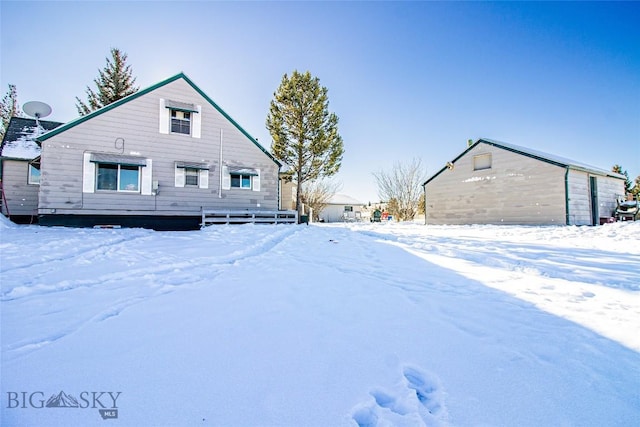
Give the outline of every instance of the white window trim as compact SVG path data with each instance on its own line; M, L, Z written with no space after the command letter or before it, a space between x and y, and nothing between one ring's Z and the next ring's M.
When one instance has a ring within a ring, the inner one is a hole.
M152 159L146 159L146 166L141 167L140 178L141 183L140 184L140 193L143 195L153 195L152 166Z
M195 105L196 111L191 112L190 125L190 134L178 133L171 132L171 111L175 110L167 106L167 101L162 98L159 101L159 133L163 134L180 135L198 139L201 138L202 116L202 105Z
M138 185L139 191L115 190L98 190L99 193L104 194L114 193L129 194L153 195L152 172L152 159L146 159L146 166L139 166ZM97 172L96 163L91 161L92 153L86 151L83 155L83 184L82 182L83 193L96 193L97 177ZM119 180L116 184L119 185Z
M33 165L32 163L28 163L28 184L31 185L40 185L40 182L41 174L38 175L38 179L39 180L35 181L32 179L33 175L32 173L32 169L35 169L39 171L40 173L40 169L36 169Z
M199 170L194 168L184 168L185 178L185 186L194 187L199 187L199 179L200 173L199 175ZM195 183L191 184L187 183L187 179L190 175L195 177Z
M175 179L174 183L175 187L185 188L183 187L194 188L207 189L209 186L209 169L200 169L198 177L198 185L186 185L186 176L185 167L179 167L176 162L175 169ZM196 169L194 168L187 168L190 169Z
M192 112L188 112L189 115L188 118L178 117L179 112L181 116L188 113L178 110L169 108L170 114L170 133L180 135L191 136L193 128L193 122L192 118L194 114ZM173 120L178 120L181 124L182 127L184 125L181 123L188 123L188 133L183 132L179 132L173 131ZM173 116L175 112L176 117Z
M492 154L490 153L482 153L484 154L480 154L473 156L473 170L476 171L487 170L492 168ZM485 166L485 165L487 162L489 166ZM480 165L477 165L477 160ZM488 162L487 161L486 159L488 159Z
M96 186L96 192L105 193L122 193L137 194L141 194L141 190L142 184L141 185L142 166L137 166L138 175L137 178L137 190L126 190L120 189L121 179L121 168L123 165L119 164L114 164L117 166L116 183L116 190L105 189L101 189L97 188L98 178L97 180L97 175L99 171L99 167L96 166L96 180L95 178ZM105 164L111 164L109 163L101 163L97 162L96 165ZM124 166L129 166L128 164Z
M251 191L260 191L261 187L260 169L255 169L258 175L253 175L245 174L234 172L229 172L227 167L225 165L223 168L223 189L229 189ZM240 177L242 183L242 176L249 176L250 180L250 187L236 187L231 185L231 175L236 175Z

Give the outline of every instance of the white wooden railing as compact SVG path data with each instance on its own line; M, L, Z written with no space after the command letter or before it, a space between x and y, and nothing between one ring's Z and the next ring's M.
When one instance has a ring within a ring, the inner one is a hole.
M202 219L201 226L204 227L211 224L252 223L263 223L280 224L282 223L297 224L298 220L298 216L297 211L292 210L284 211L247 210L202 210Z

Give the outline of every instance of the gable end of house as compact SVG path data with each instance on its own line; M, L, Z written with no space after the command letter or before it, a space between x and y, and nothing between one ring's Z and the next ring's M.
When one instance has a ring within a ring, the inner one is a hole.
M221 114L246 137L274 162L279 168L283 165L254 138L232 118L205 93L182 72L149 87L138 91L137 92L103 107L88 114L77 118L61 126L38 137L36 141L40 143L91 119L102 114L140 97L177 80L182 79L186 82L214 108Z
M552 165L567 169L572 169L586 172L598 175L621 179L626 179L623 175L597 168L585 165L566 159L562 159L555 156L549 155L509 144L485 138L480 138L461 153L450 162L455 165L456 162L481 143L485 144L540 161ZM422 185L423 187L449 168L446 165L425 181Z

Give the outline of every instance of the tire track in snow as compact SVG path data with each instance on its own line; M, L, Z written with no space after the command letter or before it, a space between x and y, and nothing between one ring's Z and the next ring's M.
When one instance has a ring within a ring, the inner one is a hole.
M143 277L147 275L163 277L175 271L192 270L204 267L218 268L234 264L245 259L263 255L288 238L299 231L298 227L287 229L283 232L268 235L248 247L226 255L209 257L205 256L200 258L196 261L179 261L158 266L136 268L103 275L92 279L80 280L65 280L49 285L24 286L8 287L0 296L0 301L9 301L21 299L34 295L72 290L81 287L90 287L104 285L113 282L119 282L136 277ZM136 238L131 238L110 244L103 248L95 248L90 250L90 256L98 259L107 252L107 248L114 249L119 245L129 243ZM52 268L34 276L32 283L56 269ZM61 261L83 256L82 254L75 254L68 257L62 257L55 261ZM39 264L46 264L46 262L40 262ZM19 268L30 268L26 266Z
M141 288L142 284L138 279L132 290L151 291L140 295L123 295L115 302L95 314L68 325L60 330L50 332L44 335L7 344L3 350L5 357L10 360L23 356L68 336L83 328L88 324L107 320L118 315L128 308L174 291L184 285L199 285L207 283L224 273L224 269L235 266L240 262L258 257L268 256L270 252L301 231L301 227L284 227L275 233L268 234L251 245L227 255L215 257L202 257L196 262L178 262L159 268L155 266L108 274L92 280L71 281L63 287L54 286L50 289L39 289L35 293L14 296L8 295L2 297L3 303L19 302L31 296L37 297L42 295L88 287L107 286L127 280L126 284L115 288L111 287L106 290L113 291L126 290L137 277L141 278L154 279L152 286ZM185 269L190 270L185 277Z
M52 264L57 265L63 262L68 262L75 258L94 259L102 255L107 251L138 240L149 240L152 236L149 235L135 236L126 235L119 235L116 240L106 242L102 241L98 243L87 246L82 246L76 247L71 251L66 253L62 256L48 255L43 259L35 261L30 259L28 255L23 258L29 262L11 267L2 269L3 274L15 272L25 272L41 265L51 266ZM57 269L55 266L46 271L49 272Z

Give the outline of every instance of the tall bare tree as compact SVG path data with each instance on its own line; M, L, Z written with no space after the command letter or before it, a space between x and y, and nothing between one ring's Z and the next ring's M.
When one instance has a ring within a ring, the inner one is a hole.
M378 194L382 200L388 201L388 211L400 221L413 220L418 212L418 207L421 195L423 192L422 184L426 179L426 171L423 167L420 159L416 158L407 163L396 162L388 172L383 170L373 173L377 183L378 189Z

